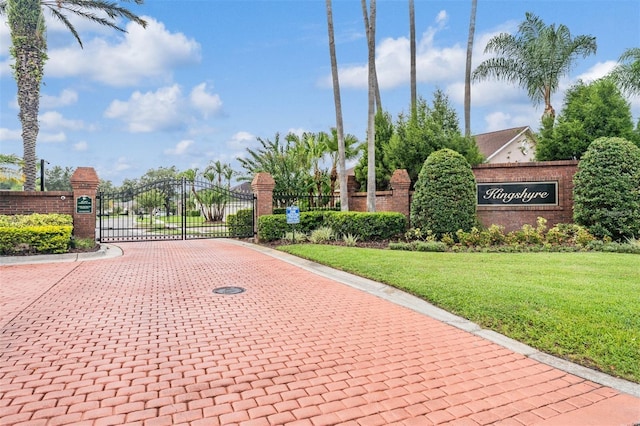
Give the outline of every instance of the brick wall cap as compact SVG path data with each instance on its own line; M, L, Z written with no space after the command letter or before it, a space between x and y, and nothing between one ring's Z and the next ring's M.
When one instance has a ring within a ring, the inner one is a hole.
M575 166L580 162L577 160L559 160L555 161L526 162L502 163L485 163L477 165L472 167L472 169L501 168L531 167L538 167L561 166Z

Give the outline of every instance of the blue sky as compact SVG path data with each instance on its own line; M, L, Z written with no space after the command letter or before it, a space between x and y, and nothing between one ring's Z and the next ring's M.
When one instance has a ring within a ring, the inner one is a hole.
M40 110L40 131L36 154L54 166L93 166L100 177L119 185L124 178L138 178L150 168L175 166L180 170L204 166L217 159L240 170L236 158L259 146L256 137L273 139L276 133L328 131L336 123L331 83L325 2L321 0L147 0L143 6L125 4L148 21L147 30L126 22L126 34L73 19L84 43L84 50L60 23L48 20L48 54ZM486 41L500 32L514 32L528 10L538 15L546 24L567 24L573 35L586 34L597 37L598 54L578 61L551 102L559 113L564 91L579 79L589 81L607 74L625 49L640 46L640 0L536 0L478 0L474 64L481 62ZM436 87L446 91L463 127L464 68L471 0L428 1L415 0L418 47L418 94L429 102ZM367 49L359 0L334 0L333 6L345 130L364 141L367 116L366 83ZM409 70L408 9L406 0L377 0L377 62L383 107L395 117L409 107ZM542 106L534 107L523 90L499 81L486 81L472 87L472 133L479 133L524 125L537 129ZM16 87L10 69L8 25L0 24L0 153L22 155L21 128L17 116ZM630 99L635 121L640 117L640 98Z

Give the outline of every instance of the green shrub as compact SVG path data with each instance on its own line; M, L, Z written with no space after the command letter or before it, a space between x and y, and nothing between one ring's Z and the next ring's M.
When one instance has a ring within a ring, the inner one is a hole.
M63 253L68 252L73 227L69 225L30 225L26 226L0 226L0 254L6 255L17 254L30 254Z
M406 216L401 213L391 212L330 212L331 214L325 216L325 225L330 227L339 235L351 234L364 241L391 239L403 234L406 230L407 224Z
M0 254L7 255L14 254L57 253L66 253L70 246L73 227L73 219L71 215L63 214L31 214L29 215L0 215Z
M0 215L0 226L5 227L38 226L45 226L49 225L58 226L73 225L73 219L71 215L65 214L41 214L33 213L35 214L23 215Z
M258 218L258 240L265 242L280 240L288 232L292 232L294 226L297 233L311 234L311 231L325 225L325 218L337 213L333 211L310 211L300 213L300 223L295 225L287 223L285 214L281 214L265 215Z
M347 247L355 247L359 238L357 236L350 234L346 234L344 235L343 235L342 239L344 243Z
M282 239L285 241L292 243L299 243L306 242L308 239L307 235L299 232L295 232L291 231L292 232L287 232L283 235Z
M447 246L445 243L436 241L417 241L415 244L415 250L423 252L444 252L447 250Z
M609 237L615 240L640 236L640 149L631 142L620 138L599 138L590 144L578 166L578 170L574 178L574 218L575 222L586 227L596 238Z
M315 244L322 244L334 239L335 235L334 231L330 227L324 226L312 231L309 237L309 241Z
M449 149L444 149L432 153L425 162L418 177L411 205L411 225L416 228L427 229L431 230L439 237L447 233L454 233L459 230L468 231L476 224L476 184L474 175L468 162L461 154Z
M241 209L236 212L236 214L231 214L227 216L226 221L229 231L230 235L234 237L253 237L253 209Z
M415 242L390 242L388 246L390 250L398 250L411 251L415 250Z

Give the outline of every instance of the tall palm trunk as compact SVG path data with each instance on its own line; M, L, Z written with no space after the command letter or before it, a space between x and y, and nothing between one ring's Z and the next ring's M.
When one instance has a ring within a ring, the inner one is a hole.
M333 87L336 118L336 125L338 144L338 174L340 190L340 202L342 211L349 211L347 187L346 162L344 136L343 119L341 105L341 99L335 45L333 20L332 13L332 0L326 0L329 45ZM335 188L335 162L331 171L332 196Z
M411 113L411 117L415 117L417 104L417 87L416 64L416 42L415 19L415 15L414 0L409 0L409 9L410 31L410 77Z
M367 178L367 211L372 212L376 212L376 207L375 203L376 199L375 146L375 105L377 86L376 82L375 61L375 34L376 12L376 0L370 0L370 11L367 15L366 0L361 0L364 18L367 29L368 61L368 108L367 153L368 157Z
M37 170L36 143L39 130L38 119L40 88L46 57L46 46L44 32L44 23L39 0L9 0L7 4L9 26L10 26L15 62L15 76L18 89L17 97L19 108L19 117L22 127L24 171L25 179L24 190L29 191L35 191Z
M467 49L466 58L465 81L464 109L465 121L465 136L469 137L471 135L470 124L470 113L471 91L471 77L472 53L474 38L477 4L477 0L472 0Z
M381 98L377 75L377 71L375 67L373 69L373 78L374 90L375 102L377 111L382 111L382 107ZM361 4L363 12L365 28L367 37L367 42L370 43L371 28L369 20L369 15L366 8L366 0L362 0ZM375 34L374 36L373 44L374 46L374 57L375 55ZM375 9L373 12L375 20ZM374 34L375 32L375 22L374 23ZM374 10L375 8L375 0L374 2Z

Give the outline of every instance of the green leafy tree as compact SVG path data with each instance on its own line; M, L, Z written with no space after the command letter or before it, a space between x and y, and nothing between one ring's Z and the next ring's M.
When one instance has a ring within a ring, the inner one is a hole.
M619 65L612 71L611 76L623 92L631 96L640 96L640 48L631 48L626 50L619 59Z
M588 228L591 233L598 237L609 237L617 241L626 238L640 237L640 149L631 142L621 138L600 138L592 142L579 163L577 172L574 178L574 218L575 222Z
M245 172L239 180L251 181L258 172L269 172L275 181L274 193L306 193L305 179L309 176L309 172L305 165L306 158L302 158L296 144L297 137L290 133L285 137L284 142L277 133L274 140L256 138L262 147L255 149L247 148L247 157L236 158Z
M394 133L386 149L386 156L388 163L388 168L391 172L396 169L406 169L414 185L417 179L424 162L432 152L445 148L450 148L462 154L470 164L480 164L483 159L473 138L463 136L459 127L457 114L450 104L446 94L440 90L435 91L432 106L428 106L425 99L419 98L415 115L407 120L404 115L400 115L396 124Z
M474 80L481 80L492 77L516 84L525 89L530 99L536 104L544 103L545 107L543 116L555 117L555 111L551 103L551 96L558 90L560 78L568 74L573 64L579 56L586 57L596 53L597 46L595 37L586 35L571 36L570 30L564 25L547 25L534 14L527 12L524 21L520 24L516 35L502 33L490 39L485 48L485 53L494 53L495 57L483 61L475 70L472 76Z
M560 160L576 158L580 159L592 141L601 137L621 137L640 144L640 135L634 131L634 126L630 106L611 79L601 79L588 84L580 82L573 86L566 92L564 105L554 126L550 120L543 120L543 126L536 148L536 157L539 161Z
M476 211L476 181L470 165L462 155L450 149L446 148L432 153L427 159L419 175L411 205L411 223L412 227L424 230L430 230L439 237L447 233L452 234L459 230L468 231L477 224Z
M139 180L140 185L145 185L156 189L162 196L164 200L163 205L167 216L171 214L171 210L174 206L173 200L176 196L179 176L180 173L174 165L170 167L160 167L156 169L149 169Z
M155 213L155 210L161 208L165 203L165 198L164 194L160 191L156 189L152 189L140 194L137 198L137 207L146 213L152 215Z
M385 151L394 133L394 127L390 113L382 111L377 112L375 122L375 162L376 188L379 190L388 190L390 178L393 172L387 158ZM364 149L365 145L363 145L363 155L354 170L355 177L360 186L360 190L364 191L367 189L368 165L368 150Z
M10 51L15 60L14 74L18 89L17 96L23 138L25 186L25 191L35 191L37 169L36 142L39 131L38 118L40 94L40 87L44 72L44 65L47 58L46 30L43 10L49 10L52 16L64 24L82 47L82 43L78 33L67 16L69 13L91 21L120 31L124 31L118 24L118 18L125 18L146 27L146 22L117 3L104 0L1 0L0 5L0 15L7 15L12 45ZM142 4L144 0L132 0L137 4Z
M68 167L54 166L45 170L45 186L46 190L51 191L72 191L71 181L71 177L75 169Z

